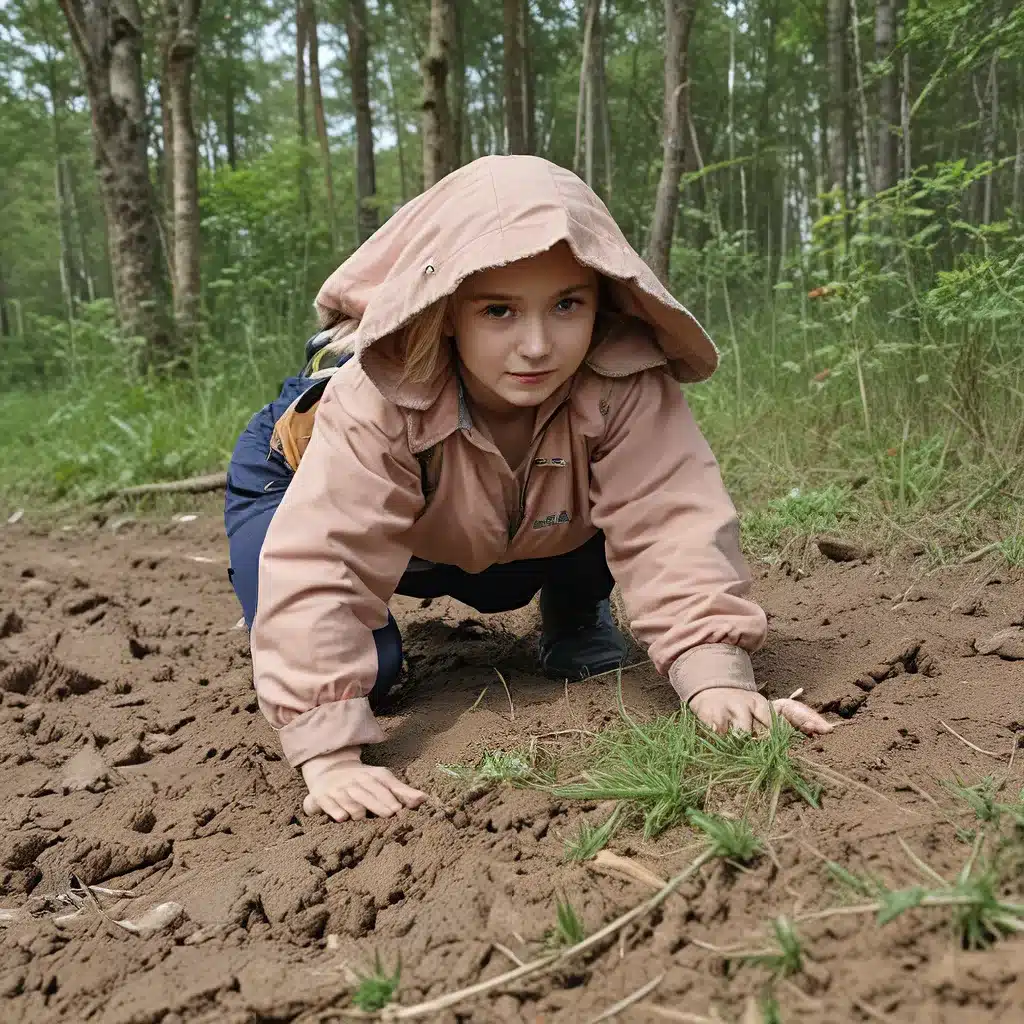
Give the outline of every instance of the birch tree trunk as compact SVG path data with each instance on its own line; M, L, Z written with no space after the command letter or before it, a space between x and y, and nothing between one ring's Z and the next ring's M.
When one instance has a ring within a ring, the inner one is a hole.
M580 174L584 116L587 109L587 99L590 77L590 67L594 58L594 38L596 21L601 0L586 0L584 11L584 30L577 107L573 169L578 174Z
M521 18L520 23L520 42L522 51L524 128L526 152L532 154L537 152L536 127L536 102L535 91L536 87L534 63L531 48L531 25L530 0L521 0L520 7Z
M422 63L424 93L422 112L424 189L429 188L452 170L454 162L450 115L447 98L447 81L451 44L450 31L452 24L452 15L448 8L452 0L431 0L428 44Z
M451 42L451 72L449 78L451 130L453 161L453 168L468 162L466 154L466 144L470 137L466 124L466 67L463 16L457 3L449 2L447 6L450 13L451 24L448 35Z
M116 305L122 326L129 334L146 339L148 358L163 359L172 351L173 337L167 321L165 280L162 271L154 195L149 176L145 96L142 76L143 22L138 0L59 0L82 68L90 104L96 165L106 222Z
M994 210L994 191L995 173L994 166L998 158L999 124L999 87L998 72L999 50L995 49L991 57L987 90L989 105L989 116L986 128L984 143L985 159L994 165L984 180L982 223L987 225L992 222Z
M503 11L504 75L506 151L511 154L527 153L524 93L524 58L522 42L522 0L503 0Z
M839 209L845 211L847 204L849 153L849 118L847 102L848 84L848 67L846 45L849 16L848 0L827 0L827 58L830 188L839 194Z
M308 40L308 32L306 0L296 0L295 13L296 42L295 57L296 109L296 120L299 146L298 161L298 173L300 201L304 222L308 224L311 214L311 203L308 160L308 128L306 104L306 68L305 57Z
M879 76L877 95L878 114L876 148L875 189L880 192L895 186L897 175L897 148L900 117L899 110L899 92L895 59L895 0L876 0L874 58L876 65L885 67L885 71Z
M690 36L695 16L697 0L664 0L665 31L665 67L664 74L662 166L645 258L653 271L666 284L669 278L671 248L679 200L679 184L683 168L684 150L684 132L688 123L689 95L688 69Z
M368 75L368 20L365 0L349 0L346 6L346 26L349 44L349 70L356 125L356 147L357 223L359 242L363 241L376 231L379 224L378 210L375 204L376 194L374 146Z
M168 21L170 44L166 52L173 146L172 168L173 216L173 269L172 284L175 323L181 336L186 338L194 334L199 322L201 298L200 248L200 223L198 193L198 150L192 110L192 80L198 44L197 30L200 0L166 0L165 15Z
M336 246L336 215L330 144L324 110L319 61L318 20L316 10L316 0L306 0L306 26L309 56L309 68L315 125L323 164L329 232L332 246Z

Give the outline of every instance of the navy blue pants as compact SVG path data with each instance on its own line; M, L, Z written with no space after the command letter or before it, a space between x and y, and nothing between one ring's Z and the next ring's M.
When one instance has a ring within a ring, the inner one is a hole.
M615 583L606 562L603 534L598 534L584 545L564 555L497 564L475 575L452 565L441 564L404 573L395 593L418 598L452 597L483 613L510 611L527 605L542 587L560 604L581 606L594 605L608 598ZM269 447L274 424L292 402L312 385L308 378L295 377L286 379L279 398L255 414L237 442L228 468L225 510L225 522L230 554L229 574L247 625L251 626L257 608L259 555L270 523L294 474L284 458ZM390 615L386 625L373 632L378 654L378 673L371 704L397 681L402 661L402 642L398 626Z

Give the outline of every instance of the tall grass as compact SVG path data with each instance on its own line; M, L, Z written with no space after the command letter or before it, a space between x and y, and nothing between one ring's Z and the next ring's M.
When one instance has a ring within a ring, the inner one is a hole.
M715 249L676 252L677 293L699 297L695 307L721 342L722 366L710 382L688 388L686 394L719 460L727 485L741 510L746 546L759 556L800 535L836 530L913 541L939 559L990 544L1014 565L1023 562L1024 515L1020 514L1024 441L1024 335L1018 307L1024 308L1024 288L1010 272L1024 260L1024 236L1007 243L1003 258L965 256L954 272L928 270L928 247L905 245L921 270L912 305L898 276L866 255L847 254L839 282L814 290L822 276L793 267L766 286L761 263L731 254L728 308L719 299ZM302 320L305 306L274 294L235 303L220 293L213 317L178 377L160 380L139 370L138 350L115 331L108 302L87 307L78 323L35 318L23 343L0 338L0 417L6 432L0 502L81 502L116 486L179 477L222 467L252 412L275 397L282 378L298 370L311 323ZM890 204L887 223L896 223L898 210Z

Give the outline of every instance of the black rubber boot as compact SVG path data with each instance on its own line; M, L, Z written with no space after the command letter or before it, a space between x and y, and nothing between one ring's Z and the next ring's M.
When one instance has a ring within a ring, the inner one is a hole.
M539 657L543 673L551 678L576 680L601 674L619 668L625 659L627 648L625 639L614 623L609 599L583 605L561 593L557 594L545 587L541 590L540 603L542 622L542 633L539 645Z

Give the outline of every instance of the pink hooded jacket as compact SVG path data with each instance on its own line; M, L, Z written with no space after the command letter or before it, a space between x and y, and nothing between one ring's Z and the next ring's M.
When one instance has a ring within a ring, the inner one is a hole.
M367 699L378 672L373 630L386 624L388 602L413 556L479 573L492 564L563 554L604 530L610 570L620 586L632 629L684 702L710 686L756 689L749 656L765 640L766 618L748 598L749 575L741 554L737 519L712 453L691 416L678 383L708 378L718 362L716 349L694 318L670 295L628 243L601 200L576 175L537 157L493 155L457 170L401 209L330 277L318 294L317 304L359 323L351 337L356 355L329 380L311 426L302 416L283 424L283 449L298 469L268 530L261 556L258 609L250 637L257 696L292 766L318 755L384 739ZM539 408L523 488L490 439L474 427L448 352L434 378L425 384L402 382L401 327L434 301L451 294L472 273L535 255L565 240L579 261L603 274L619 315L610 317L575 376ZM434 476L424 496L423 453L435 453Z

